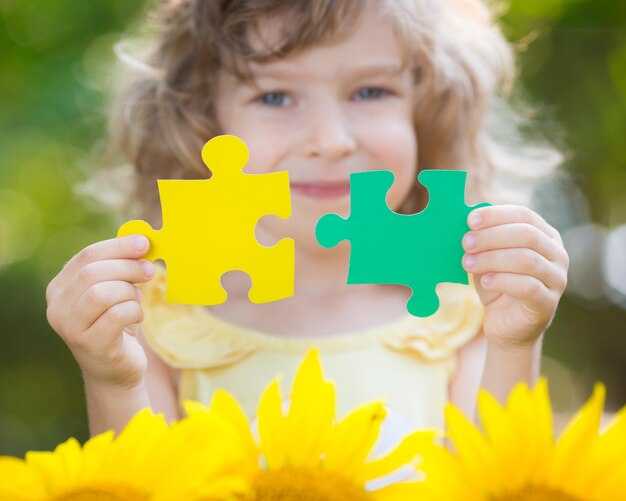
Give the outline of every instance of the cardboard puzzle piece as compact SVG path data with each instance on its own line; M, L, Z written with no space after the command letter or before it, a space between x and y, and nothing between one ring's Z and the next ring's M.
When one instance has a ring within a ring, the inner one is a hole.
M425 209L417 214L405 215L392 212L385 202L387 193L394 181L393 172L383 170L350 174L351 206L349 218L344 219L336 214L328 214L320 218L316 227L316 238L323 247L330 248L345 240L349 240L351 245L348 284L396 284L409 286L414 291L407 304L408 311L415 316L425 317L435 313L440 305L435 289L438 283L447 282L468 284L468 276L462 265L463 249L461 243L463 235L468 231L467 216L472 210L489 204L485 203L470 207L464 203L466 172L455 170L424 170L419 173L418 179L429 191L429 202Z
M244 142L235 136L224 135L215 137L206 143L202 151L202 160L212 172L212 178L204 180L157 180L162 208L162 229L154 230L146 221L129 221L118 230L118 236L141 234L149 238L151 246L146 258L150 260L163 259L167 267L166 300L173 303L212 305L223 303L228 297L220 282L222 274L234 270L242 270L250 276L252 284L248 297L252 303L270 302L292 296L294 287L294 243L292 239L283 239L271 247L262 246L255 238L255 226L261 217L271 214L284 218L290 217L291 209L288 172L280 172L262 175L249 175L241 172L248 160L248 150Z

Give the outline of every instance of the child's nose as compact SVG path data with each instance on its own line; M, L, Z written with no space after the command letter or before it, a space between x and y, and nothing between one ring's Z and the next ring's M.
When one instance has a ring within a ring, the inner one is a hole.
M338 160L348 156L355 151L357 144L350 121L343 113L339 106L327 105L317 107L316 111L311 111L309 118L310 122L308 138L305 140L308 156L321 157L330 160Z

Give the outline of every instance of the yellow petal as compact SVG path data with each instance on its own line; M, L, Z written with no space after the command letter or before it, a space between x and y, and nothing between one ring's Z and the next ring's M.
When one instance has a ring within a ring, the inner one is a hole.
M198 402L186 401L184 404L188 412L188 417L173 424L169 434L181 436L178 440L187 440L198 445L194 448L209 447L215 448L216 441L220 443L226 440L230 441L232 446L226 451L220 451L224 453L236 451L236 456L241 456L246 438L251 440L251 433L245 424L248 420L241 414L242 422L232 423L220 412L213 408L209 408ZM218 405L221 400L221 393L218 393Z
M532 455L534 466L530 475L530 484L546 484L548 467L552 460L555 449L554 429L552 411L548 388L548 384L546 378L540 378L531 394L530 409L534 417L532 428L532 433L534 440L534 452ZM528 423L524 426L528 427Z
M435 443L421 447L421 462L418 470L424 474L424 480L415 485L416 495L415 499L421 499L431 501L453 501L457 500L472 501L479 499L466 477L465 473L456 457L444 446ZM480 488L478 492L482 495Z
M255 440L251 428L250 423L244 412L232 395L225 391L220 389L214 393L209 407L209 412L212 413L229 424L237 436L231 445L229 449L238 450L239 457L233 456L227 460L233 467L219 470L224 474L235 474L250 479L259 471L259 465L260 449Z
M90 438L83 446L80 470L76 476L76 481L81 482L93 480L100 477L107 478L103 471L108 469L111 476L112 471L107 468L106 461L113 441L114 435L113 431L108 431Z
M188 495L185 499L201 500L205 501L212 500L220 500L224 501L231 500L250 500L254 499L254 494L251 490L250 483L243 476L233 475L229 476L225 475L210 480L205 483Z
M192 492L209 482L217 480L223 473L234 469L233 463L241 459L241 450L235 446L241 442L234 428L214 414L205 413L184 419L172 424L166 438L160 442L155 450L153 455L164 459L153 466L152 470L154 485L158 485L157 494L152 499L188 499L188 493Z
M368 481L382 477L392 472L401 467L414 461L425 447L434 443L435 437L440 436L444 433L438 430L422 430L410 434L402 439L402 441L391 452L380 458L365 464L363 471L364 481Z
M285 464L287 452L287 447L284 434L285 424L285 418L282 412L282 400L280 392L279 379L275 379L265 390L260 401L258 411L258 426L260 441L260 447L268 469L275 469L282 468Z
M243 410L233 396L224 390L219 390L215 391L210 404L210 411L214 412L234 427L240 436L247 455L254 459L254 465L258 465L258 459L259 449L255 441L250 428L250 423Z
M385 417L386 412L381 402L373 402L362 406L353 411L338 424L328 447L327 454L323 464L325 469L339 472L348 477L362 472L365 460L378 438L381 425Z
M511 393L507 405L507 412L510 417L513 428L513 435L510 440L517 445L513 448L510 443L509 449L514 449L518 460L514 460L509 464L514 467L508 470L506 475L509 477L507 483L513 490L521 489L527 482L533 471L535 458L535 450L537 446L533 428L529 424L534 422L535 418L534 414L534 410L531 406L531 393L526 383L518 383Z
M102 478L115 479L132 478L140 485L149 487L151 481L146 471L146 464L152 464L156 461L160 461L159 457L154 455L154 450L158 443L163 440L169 431L169 427L165 418L162 414L154 415L151 409L147 408L136 414L116 438L100 474Z
M497 460L493 450L478 429L464 416L462 412L452 405L446 405L446 422L448 429L448 435L452 441L457 452L458 460L466 471L468 479L474 485L491 487L494 483L498 469Z
M422 497L421 483L417 482L402 482L400 483L396 483L384 488L371 492L370 496L373 501L414 501L422 499L427 499L430 501L436 501L436 499Z
M76 457L76 452L80 450L80 445L75 438L70 438L65 442L57 446L54 452L42 451L30 451L26 453L25 459L29 466L35 470L40 478L45 490L52 493L57 493L62 491L69 485L73 485L76 479L68 477L68 468L63 458L70 456Z
M512 418L493 396L481 389L478 399L478 407L482 426L485 431L486 438L491 445L502 470L502 474L493 479L490 491L502 489L504 483L519 484L519 481L510 477L516 475L515 470L517 466L517 456L523 443L519 440L518 431Z
M318 351L312 348L307 354L295 376L292 390L289 410L286 420L287 454L290 465L299 466L316 467L319 463L321 455L328 445L333 427L335 416L335 392L333 383L324 381Z
M579 473L577 481L577 488L584 491L594 499L607 499L600 493L611 492L614 486L607 489L607 485L619 486L620 482L626 487L626 406L616 414L608 425L604 432L594 443L590 452L585 459L587 467Z
M209 411L205 405L200 402L193 400L186 400L183 402L183 406L188 417L192 417L195 414L207 414Z
M626 445L623 439L626 438L626 405L621 410L614 415L608 423L601 436L600 440L608 445L612 444L616 444L621 447Z
M621 461L614 465L607 473L598 475L598 484L594 486L593 491L588 497L589 501L623 500L626 499L626 462L622 457Z
M603 385L598 383L595 387L593 394L587 402L575 415L561 435L557 443L552 463L549 469L549 482L553 485L563 485L575 483L579 470L585 468L585 462L579 459L586 457L592 444L597 437L604 403L605 390Z
M532 392L525 383L519 383L512 391L508 399L506 408L502 407L493 396L484 390L479 393L478 406L483 428L496 457L501 473L492 479L490 491L499 492L503 489L512 491L520 489L526 484L541 480L553 449L552 424L551 412L545 380L541 380Z
M55 454L59 462L61 462L65 475L65 481L69 483L73 483L77 482L82 462L82 448L79 442L74 439L70 439L56 447ZM111 435L105 435L104 440L108 439Z
M0 456L0 501L38 501L45 498L46 491L43 487L39 477L34 470L30 468L26 462L21 459L5 456Z

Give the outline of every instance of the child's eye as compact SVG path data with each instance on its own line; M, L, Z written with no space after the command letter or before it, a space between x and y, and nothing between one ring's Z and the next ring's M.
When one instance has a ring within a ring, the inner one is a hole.
M385 89L377 87L366 87L359 90L355 95L355 99L360 100L364 100L379 99L386 96L390 95L389 91Z
M255 99L262 104L269 106L279 107L283 107L292 104L291 99L285 92L276 91L272 92L263 93Z

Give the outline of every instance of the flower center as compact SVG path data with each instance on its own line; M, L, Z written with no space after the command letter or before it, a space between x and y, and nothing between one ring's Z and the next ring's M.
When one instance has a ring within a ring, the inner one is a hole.
M108 485L106 486L88 486L70 491L64 493L54 498L54 501L140 501L148 497L139 493L135 490L122 485Z
M526 486L521 490L512 493L508 493L493 499L493 501L583 501L578 498L572 496L559 490L554 490L548 487L540 486Z
M300 501L344 501L348 499L352 501L371 501L371 497L364 488L339 475L332 472L311 469L295 468L285 468L280 470L260 472L253 481L253 487L255 494L255 501L290 501L296 499Z

